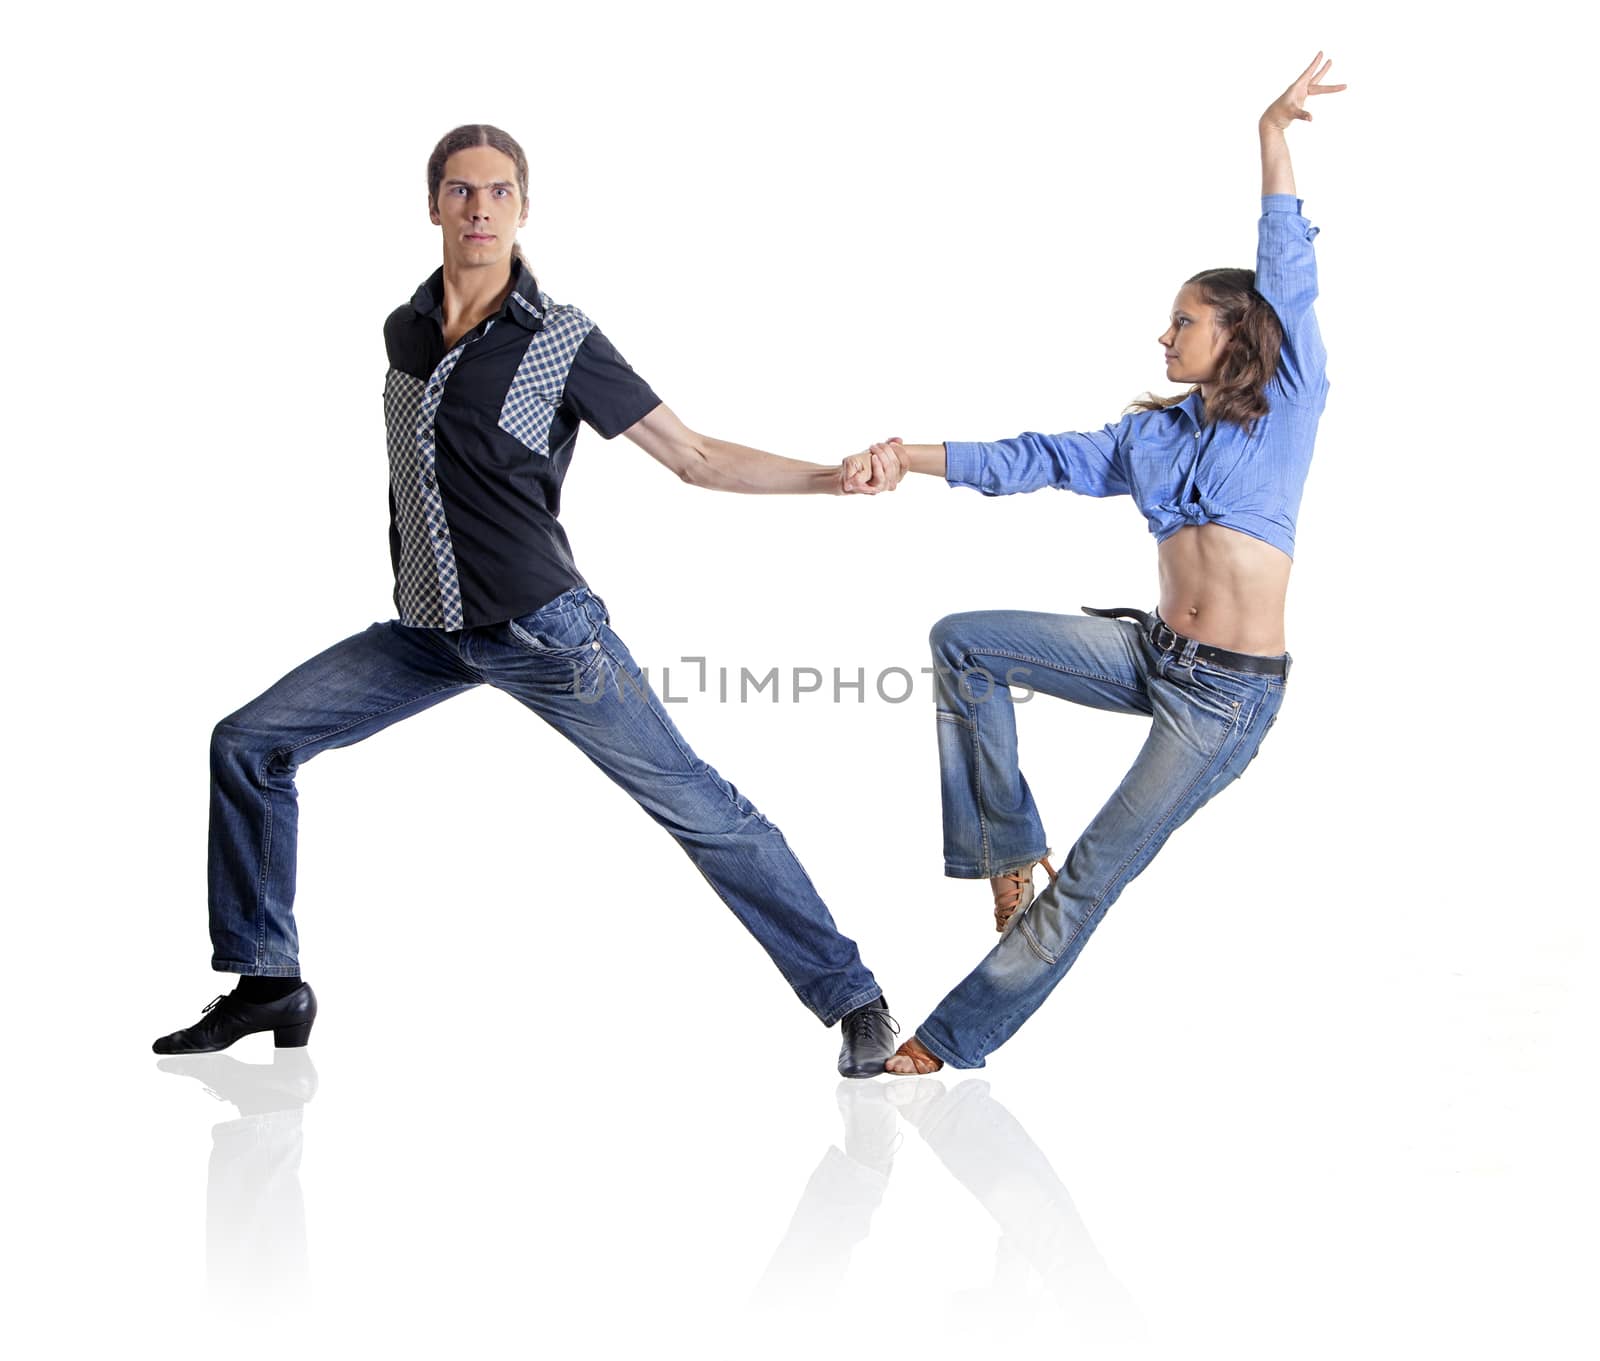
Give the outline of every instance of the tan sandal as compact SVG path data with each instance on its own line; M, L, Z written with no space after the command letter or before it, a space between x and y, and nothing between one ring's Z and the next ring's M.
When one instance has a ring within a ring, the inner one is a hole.
M1035 897L1032 876L1034 865L1042 864L1052 882L1057 876L1046 857L1025 866L991 878L995 926L996 932L1003 932L1013 916L1028 907Z
M904 1041L886 1063L885 1071L891 1073L908 1073L912 1071L919 1075L926 1075L939 1071L943 1066L943 1061L926 1049L919 1041L913 1037ZM910 1070L892 1067L896 1060L908 1060L912 1066Z

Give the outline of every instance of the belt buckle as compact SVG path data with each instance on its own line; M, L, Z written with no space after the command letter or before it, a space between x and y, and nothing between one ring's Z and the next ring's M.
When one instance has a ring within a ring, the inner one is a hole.
M1158 651L1170 652L1174 650L1179 637L1164 621L1158 621L1151 634L1151 639ZM1163 632L1166 636L1164 641L1162 637Z

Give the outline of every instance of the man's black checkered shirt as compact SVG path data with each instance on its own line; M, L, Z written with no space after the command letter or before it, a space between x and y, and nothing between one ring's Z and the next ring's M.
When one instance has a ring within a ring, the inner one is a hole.
M384 324L389 368L384 393L390 467L390 541L397 611L404 624L450 630L495 623L529 613L583 581L558 520L561 484L571 461L580 420L610 440L659 405L659 399L586 316L575 308L550 302L521 261L514 261L512 288L502 309L446 349L443 338L443 270L437 271Z

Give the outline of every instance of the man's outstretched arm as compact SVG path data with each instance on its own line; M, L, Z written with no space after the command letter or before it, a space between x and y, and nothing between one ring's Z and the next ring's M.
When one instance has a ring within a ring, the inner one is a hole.
M869 454L854 454L839 465L821 465L784 457L697 433L687 427L664 402L622 433L689 484L709 489L745 493L818 493L873 492Z

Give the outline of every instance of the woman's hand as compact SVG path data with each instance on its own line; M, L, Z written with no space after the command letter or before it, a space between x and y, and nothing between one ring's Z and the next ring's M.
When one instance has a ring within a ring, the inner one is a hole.
M845 493L874 495L882 491L891 491L898 485L906 469L895 447L900 444L899 438L894 436L890 441L872 445L867 451L849 456L842 462L840 472L840 490Z
M1263 128L1283 131L1295 120L1312 121L1312 114L1304 108L1306 101L1312 96L1343 91L1348 87L1344 84L1325 84L1319 83L1331 67L1331 60L1323 61L1323 53L1319 51L1305 70L1263 114L1260 121Z

